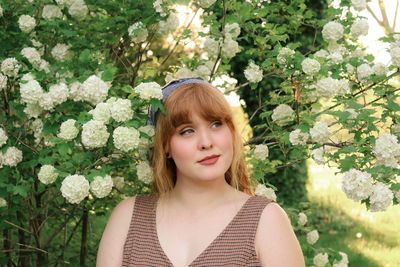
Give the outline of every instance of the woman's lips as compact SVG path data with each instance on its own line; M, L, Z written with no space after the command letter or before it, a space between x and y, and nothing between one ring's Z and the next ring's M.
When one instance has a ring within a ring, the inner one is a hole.
M199 162L202 165L212 165L216 163L218 161L219 157L220 156L217 156L203 160Z

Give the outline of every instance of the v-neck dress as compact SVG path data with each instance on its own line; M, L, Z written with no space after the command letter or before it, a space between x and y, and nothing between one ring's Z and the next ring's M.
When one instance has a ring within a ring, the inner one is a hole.
M202 253L189 264L189 267L232 266L261 267L261 264L257 257L254 244L257 228L261 214L266 205L273 201L261 196L251 196L245 203L226 227L210 244ZM173 265L161 247L157 234L156 223L156 211L158 195L138 195L135 200L135 204L129 229L123 252L123 267L142 266L157 266L173 267Z

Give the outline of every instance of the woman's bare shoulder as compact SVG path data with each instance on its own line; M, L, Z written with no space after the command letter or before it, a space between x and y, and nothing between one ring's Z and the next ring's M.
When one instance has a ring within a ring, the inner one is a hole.
M280 205L274 202L272 202L265 207L261 215L256 236L256 250L262 265L275 266L283 266L304 267L304 260L300 245L292 228L290 220L286 213Z
M99 246L96 262L96 267L106 267L121 266L122 264L123 247L127 236L130 224L136 197L132 196L122 201L114 208L108 221L102 236Z

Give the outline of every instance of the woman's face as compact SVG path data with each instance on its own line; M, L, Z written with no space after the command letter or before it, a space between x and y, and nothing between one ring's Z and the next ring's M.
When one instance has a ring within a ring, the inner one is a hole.
M180 125L175 131L171 138L170 143L169 152L177 168L177 179L188 179L198 181L208 181L219 178L224 179L225 173L231 165L233 156L233 146L232 135L230 129L225 122L219 121L208 121L194 114L191 118L191 122Z

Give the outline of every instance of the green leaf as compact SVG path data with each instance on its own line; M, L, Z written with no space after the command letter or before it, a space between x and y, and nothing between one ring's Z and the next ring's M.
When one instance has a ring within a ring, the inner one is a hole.
M88 49L84 49L86 50L83 50L79 56L79 62L83 64L86 64L90 62L91 58L91 51Z
M26 197L28 192L27 188L23 186L19 185L15 186L14 185L13 191L14 195L19 195L23 197Z

